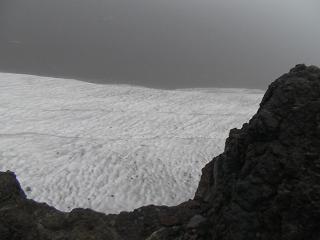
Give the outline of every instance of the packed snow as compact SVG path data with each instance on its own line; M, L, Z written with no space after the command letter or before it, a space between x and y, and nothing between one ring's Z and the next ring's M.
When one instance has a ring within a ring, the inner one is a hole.
M60 79L27 75L0 73L0 171L12 170L16 173L29 198L52 205L58 209L65 211L78 207L89 208L107 213L115 213L132 210L143 205L153 204L162 205L174 205L193 197L200 177L202 167L214 157L223 151L224 143L230 129L236 127L241 127L257 110L262 94L261 90L231 89L193 89L163 90L123 85L102 85L67 79Z

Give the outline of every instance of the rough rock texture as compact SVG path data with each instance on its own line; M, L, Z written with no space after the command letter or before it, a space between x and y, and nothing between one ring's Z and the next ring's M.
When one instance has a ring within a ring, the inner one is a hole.
M106 215L86 209L75 209L69 213L60 212L53 208L27 199L13 173L0 173L0 239L71 240L79 239L138 240L142 239L155 240L194 240L198 239L229 240L249 240L253 239L270 240L316 240L320 239L320 73L320 69L313 66L298 65L271 84L264 97L256 115L240 129L232 129L226 143L224 152L215 158L202 170L203 174L194 199L175 207L149 206L138 209L130 213L124 212L117 215Z
M149 206L138 209L130 213L124 212L117 215L106 215L95 212L89 209L75 209L68 213L61 212L45 204L38 203L27 199L22 191L14 173L10 172L0 173L0 239L3 240L47 240L103 240L125 240L123 239L137 240L146 239L154 233L161 229L165 229L168 236L173 234L169 228L173 228L175 236L179 233L183 224L196 214L204 211L199 204L191 200L175 207L155 206Z
M266 240L271 239L320 239L320 94L320 69L303 65L298 65L293 69L271 84L264 97L257 113L248 124L244 124L241 130L232 129L226 143L224 153L217 157L203 169L203 175L195 198L209 202L210 208L206 216L210 219L210 230L211 239L241 240L256 239Z

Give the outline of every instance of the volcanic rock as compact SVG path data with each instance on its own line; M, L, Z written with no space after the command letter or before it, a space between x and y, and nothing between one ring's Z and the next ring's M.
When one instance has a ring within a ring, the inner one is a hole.
M210 221L210 239L240 240L257 239L265 240L270 239L302 239L320 239L320 87L320 69L313 66L298 65L288 73L284 75L271 84L264 97L257 113L248 124L244 124L241 130L232 129L226 143L224 153L217 157L204 168L196 198L209 203L210 209L206 214Z

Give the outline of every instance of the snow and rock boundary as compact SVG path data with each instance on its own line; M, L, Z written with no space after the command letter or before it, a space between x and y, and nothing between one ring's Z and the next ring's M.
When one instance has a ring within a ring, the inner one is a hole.
M106 215L87 209L75 209L70 212L61 212L45 204L41 204L27 199L13 173L9 172L0 172L0 234L3 239L82 239L139 240L143 239L154 240L186 240L197 239L230 240L235 239L240 240L269 239L282 240L319 239L320 235L319 223L320 219L320 79L320 69L313 66L298 65L288 73L282 76L270 85L255 116L240 129L232 129L226 142L224 152L212 160L204 169L195 198L174 207L156 206L146 206L131 212L123 212L117 215Z

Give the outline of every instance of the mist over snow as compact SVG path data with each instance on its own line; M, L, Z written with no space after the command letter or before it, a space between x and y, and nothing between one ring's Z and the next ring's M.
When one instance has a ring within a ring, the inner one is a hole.
M320 33L319 29L320 17L320 0L315 0L0 0L0 71L69 78L102 83L127 83L155 88L172 89L182 87L233 87L266 89L271 80L283 73L283 69L287 69L298 63L320 65Z
M0 78L0 171L12 170L16 173L29 197L38 201L42 201L66 211L78 207L89 208L107 213L114 213L124 210L131 210L146 204L173 205L193 197L198 183L202 167L215 156L223 151L224 143L230 128L239 127L257 111L263 93L258 90L234 89L195 89L161 90L125 85L100 85L73 80L1 73Z

